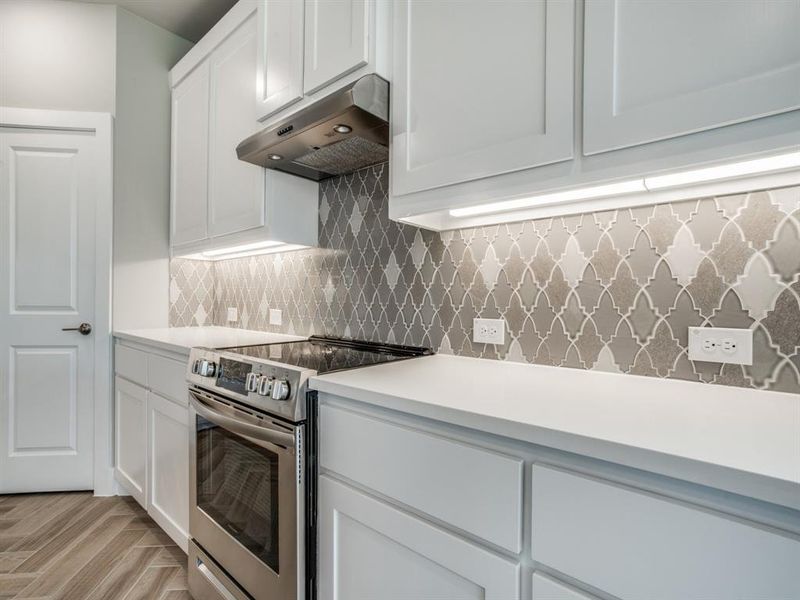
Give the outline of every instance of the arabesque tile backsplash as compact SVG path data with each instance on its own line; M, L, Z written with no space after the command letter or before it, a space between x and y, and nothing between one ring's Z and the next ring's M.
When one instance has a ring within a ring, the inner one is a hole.
M320 195L320 248L211 263L180 259L171 261L171 326L213 324L303 334L325 334L425 346L447 353L794 392L800 394L800 188L788 188L511 224L436 233L388 220L387 167L382 165L323 182ZM700 325L754 329L754 364L751 368L687 360L687 327ZM473 317L504 317L508 326L505 345L495 347L471 342ZM268 325L269 308L283 310L283 327ZM238 307L239 322L226 323L226 308Z

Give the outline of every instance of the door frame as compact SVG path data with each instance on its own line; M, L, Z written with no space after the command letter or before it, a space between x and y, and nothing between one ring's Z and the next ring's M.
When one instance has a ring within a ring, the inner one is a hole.
M95 339L94 347L93 450L94 494L98 496L115 495L113 472L114 458L113 454L112 365L111 310L113 241L113 116L107 113L16 108L0 106L0 127L11 128L82 132L93 133L97 144L97 162L95 166L97 191L95 234L95 314L93 328Z

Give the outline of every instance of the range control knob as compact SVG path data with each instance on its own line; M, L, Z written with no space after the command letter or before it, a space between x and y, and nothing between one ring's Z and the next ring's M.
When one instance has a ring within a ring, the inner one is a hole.
M259 374L252 372L247 374L245 388L248 393L253 392L257 392L258 388L259 378Z
M199 370L199 374L204 377L214 377L217 370L217 365L213 362L204 359L200 361Z
M290 388L288 380L275 380L273 384L272 393L272 399L282 401L288 399L290 394Z
M201 360L198 359L193 362L192 367L192 373L195 374L199 374L200 370L200 368Z
M269 396L272 391L274 378L263 375L261 375L258 381L257 393L262 396Z

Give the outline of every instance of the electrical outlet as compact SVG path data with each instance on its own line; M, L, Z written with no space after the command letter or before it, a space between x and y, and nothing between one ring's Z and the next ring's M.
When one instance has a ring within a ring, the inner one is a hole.
M712 327L689 327L689 360L748 365L752 365L753 330L747 329L721 328Z
M278 309L269 309L269 325L282 325L282 311Z
M489 319L475 318L473 321L473 341L477 343L483 343L487 344L500 345L504 344L505 338L505 332L506 324L504 319Z
M238 319L238 312L237 308L233 307L228 307L227 310L227 321L230 322L236 322Z

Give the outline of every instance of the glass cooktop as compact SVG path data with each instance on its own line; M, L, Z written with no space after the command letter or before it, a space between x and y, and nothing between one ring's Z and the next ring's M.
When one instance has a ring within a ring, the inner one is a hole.
M304 341L225 348L221 350L259 359L268 360L315 371L319 374L400 360L420 356L433 354L432 349L352 340L329 337L314 336Z

